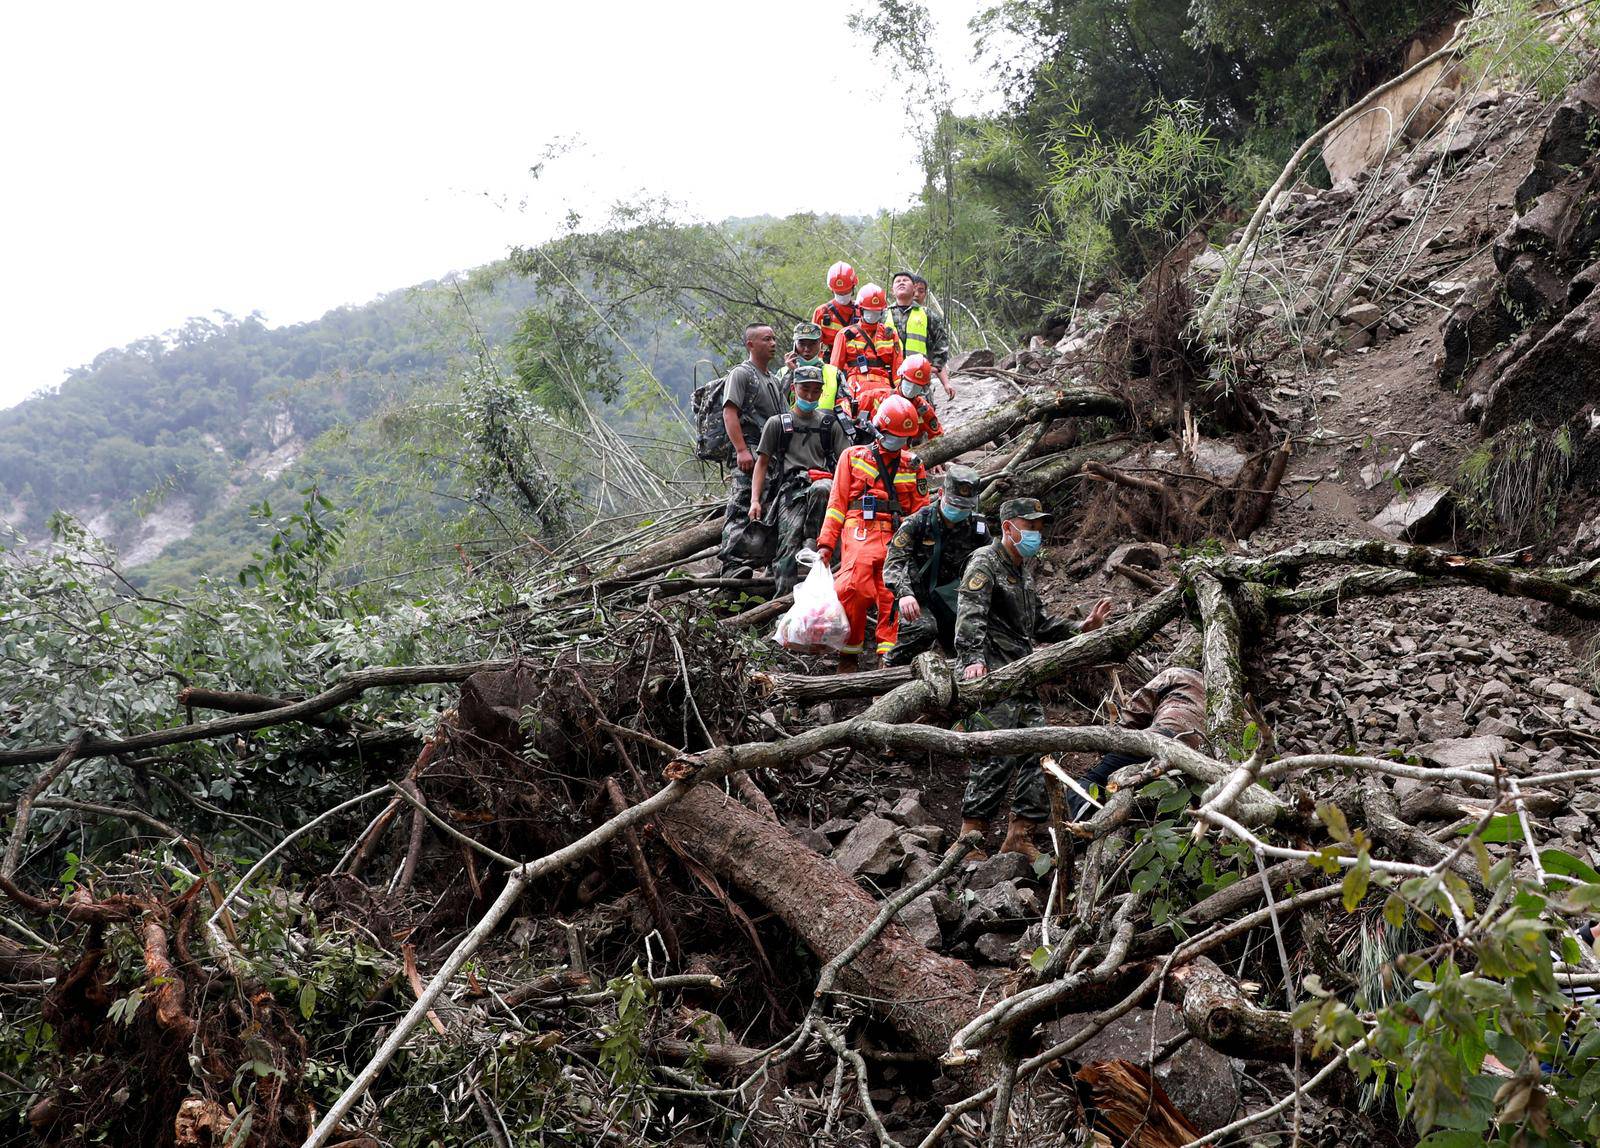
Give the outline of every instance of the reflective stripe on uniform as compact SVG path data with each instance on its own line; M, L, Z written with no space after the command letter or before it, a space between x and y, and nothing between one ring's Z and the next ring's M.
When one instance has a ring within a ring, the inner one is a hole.
M832 410L836 408L837 399L840 387L840 371L830 364L824 364L823 368L824 385L818 409L825 410Z

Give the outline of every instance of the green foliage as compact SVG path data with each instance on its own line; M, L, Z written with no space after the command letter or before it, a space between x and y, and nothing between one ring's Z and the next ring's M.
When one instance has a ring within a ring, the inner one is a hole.
M1492 548L1517 547L1547 538L1553 529L1568 479L1573 455L1571 432L1565 424L1553 431L1525 421L1504 429L1468 454L1455 485L1456 499L1464 514L1468 528Z
M1581 54L1572 49L1580 29L1592 36L1597 18L1593 9L1576 11L1563 39L1553 39L1548 7L1531 0L1480 0L1474 7L1474 19L1470 29L1470 47L1460 64L1465 74L1475 79L1485 79L1511 88L1535 90L1544 101L1555 98L1580 77L1586 65Z

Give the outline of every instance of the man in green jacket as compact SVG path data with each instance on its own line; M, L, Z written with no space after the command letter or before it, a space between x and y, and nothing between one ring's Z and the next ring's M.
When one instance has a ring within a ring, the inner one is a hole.
M1100 627L1114 606L1109 597L1098 601L1081 624L1047 615L1042 607L1035 583L1034 564L1042 545L1042 526L1052 518L1035 498L1013 498L1000 505L1001 537L973 553L961 581L955 636L956 661L962 681L971 682L1032 652L1035 642L1054 642ZM1033 830L1049 816L1048 796L1036 755L1016 755L973 762L963 799L963 834L971 830L985 832L1020 771L1011 804L1011 817L1001 851L1038 857ZM968 720L968 730L1039 727L1046 724L1043 706L1035 692L1000 700Z
M953 654L958 588L971 553L994 540L985 520L974 513L978 503L980 476L972 467L953 464L946 468L941 491L931 503L904 520L891 540L885 567L885 583L898 599L901 621L897 642L885 658L887 665L906 664L919 654L936 647Z
M796 557L806 541L819 535L831 493L833 474L840 456L851 444L851 436L836 411L819 409L824 386L821 367L801 364L792 370L794 397L789 411L771 416L764 425L757 449L757 460L752 475L749 520L764 520L775 524L777 539L772 571L778 596L790 592L799 579Z

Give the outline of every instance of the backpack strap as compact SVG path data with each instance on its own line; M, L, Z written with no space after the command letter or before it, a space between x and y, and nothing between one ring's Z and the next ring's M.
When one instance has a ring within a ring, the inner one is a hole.
M897 530L901 520L901 512L893 480L898 472L898 458L894 468L890 468L885 461L878 443L874 442L871 448L878 467L880 477L884 484L891 515L891 524Z
M856 331L867 344L867 350L860 357L869 358L872 364L887 374L890 366L878 355L875 343L858 323L852 325L851 329Z

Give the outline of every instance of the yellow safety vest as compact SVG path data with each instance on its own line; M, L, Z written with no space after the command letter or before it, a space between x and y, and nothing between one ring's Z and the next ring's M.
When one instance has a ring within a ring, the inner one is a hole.
M819 406L819 410L832 410L836 407L840 383L840 371L830 364L823 364L824 385Z
M901 335L905 355L927 354L928 313L924 307L914 304L907 311L906 318L907 328ZM891 307L885 317L887 324L891 329L895 329L894 313Z

